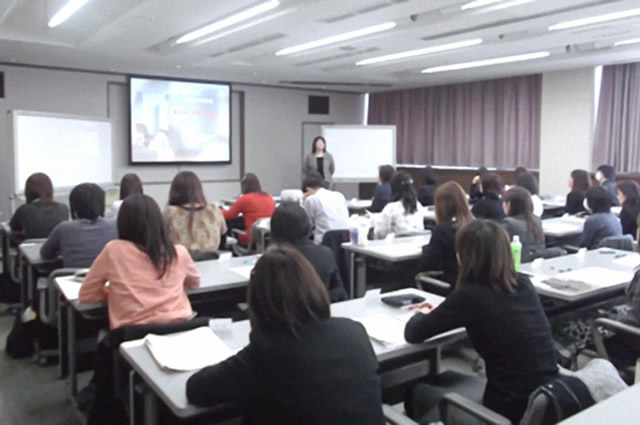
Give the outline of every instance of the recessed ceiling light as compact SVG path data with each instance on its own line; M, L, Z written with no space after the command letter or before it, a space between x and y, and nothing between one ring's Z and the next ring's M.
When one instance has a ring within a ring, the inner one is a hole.
M425 55L472 46L480 44L484 41L481 38L472 39L458 42L449 43L441 45L391 54L358 61L355 65L359 66L379 63Z
M48 23L48 27L53 28L61 24L69 18L79 10L83 6L89 1L87 0L69 0L66 4L55 13Z
M238 23L254 17L280 6L280 2L277 0L271 0L247 9L240 12L207 25L184 35L177 40L175 44L180 44L189 42Z
M476 0L468 3L463 4L461 7L462 10L464 10L476 8L494 4L499 2L502 0Z
M563 22L548 27L549 31L568 29L577 27L605 22L621 19L638 16L640 15L640 8L621 11L600 15Z
M543 58L549 56L551 52L544 51L538 52L504 57L494 58L469 62L455 64L449 65L432 67L424 69L420 72L425 73L433 73L458 70L502 64L525 61Z
M635 44L640 43L640 38L632 38L634 39L629 39L621 41L619 41L615 43L614 44L615 47L620 46Z
M329 37L283 49L275 53L278 56L282 56L303 51L336 43L388 30L393 28L397 25L394 21L372 26L349 32L336 35Z

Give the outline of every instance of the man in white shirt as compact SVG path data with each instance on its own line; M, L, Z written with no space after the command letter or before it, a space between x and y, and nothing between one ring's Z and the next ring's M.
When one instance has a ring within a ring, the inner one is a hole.
M328 190L323 187L324 180L320 174L316 172L310 172L304 179L303 183L304 199L303 206L309 218L314 234L314 242L320 244L326 232L332 230L348 229L348 213L347 204L344 196L339 192Z

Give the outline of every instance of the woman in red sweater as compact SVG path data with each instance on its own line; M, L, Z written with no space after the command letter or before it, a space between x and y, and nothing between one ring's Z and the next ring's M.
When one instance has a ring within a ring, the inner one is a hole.
M226 221L232 220L242 213L244 219L245 235L238 236L238 242L243 245L247 245L248 243L252 225L260 218L270 218L275 209L275 203L270 195L262 191L260 183L256 175L252 173L247 173L241 181L241 186L242 196L232 205L230 209L222 211Z

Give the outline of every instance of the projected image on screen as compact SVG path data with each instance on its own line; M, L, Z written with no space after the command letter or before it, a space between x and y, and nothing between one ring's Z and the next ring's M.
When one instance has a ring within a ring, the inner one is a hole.
M132 163L216 162L228 163L231 159L230 128L230 85L140 78L132 78L130 80L131 142L130 150Z

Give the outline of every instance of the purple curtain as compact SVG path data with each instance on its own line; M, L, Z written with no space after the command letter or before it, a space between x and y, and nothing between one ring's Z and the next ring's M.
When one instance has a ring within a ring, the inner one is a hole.
M397 163L424 164L462 166L486 166L504 168L512 168L520 165L530 168L539 168L540 123L542 74L445 86L441 86L371 94L369 102L368 124L397 125Z
M594 142L593 159L594 169L603 164L609 164L615 167L619 172L636 172L640 170L640 63L605 66L603 71Z

